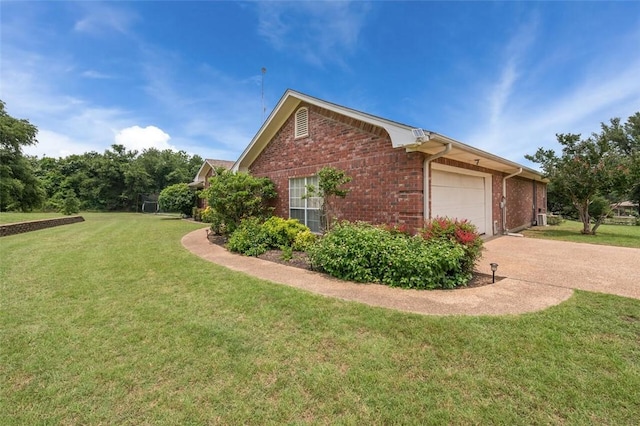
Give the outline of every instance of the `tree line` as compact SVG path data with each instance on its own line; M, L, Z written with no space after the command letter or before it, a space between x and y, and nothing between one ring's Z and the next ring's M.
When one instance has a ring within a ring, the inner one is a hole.
M146 149L141 152L128 150L122 145L115 144L102 153L92 152L60 158L27 156L22 151L25 146L37 144L37 128L27 120L11 117L5 110L5 103L0 100L0 211L15 210L29 211L34 209L59 210L70 200L76 200L80 209L108 211L135 211L139 209L140 194L159 194L163 188L173 184L191 182L204 160L198 155L190 155L183 151Z

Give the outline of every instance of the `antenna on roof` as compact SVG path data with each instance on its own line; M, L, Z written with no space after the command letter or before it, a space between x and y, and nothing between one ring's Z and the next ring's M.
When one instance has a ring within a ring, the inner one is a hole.
M262 75L261 86L261 91L262 111L262 122L264 122L264 117L266 110L265 104L264 101L264 78L266 71L267 71L265 67L262 67L261 70Z

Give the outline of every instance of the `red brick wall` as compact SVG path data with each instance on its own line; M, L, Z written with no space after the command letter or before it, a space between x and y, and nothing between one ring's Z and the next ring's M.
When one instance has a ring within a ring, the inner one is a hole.
M537 213L546 213L546 184L529 180L516 176L507 180L507 229L510 231L517 231L525 228L531 226L533 222L537 221ZM534 198L534 189L536 194Z
M507 192L507 230L513 230L529 226L531 226L534 219L533 212L533 182L530 180L526 180L517 176L508 179L506 182Z
M274 181L279 194L276 204L276 214L288 218L288 179L294 177L312 176L324 166L331 166L344 170L353 180L347 185L351 191L345 199L337 200L336 205L340 218L350 220L362 220L374 223L405 223L412 227L421 227L423 220L423 176L422 171L423 153L407 153L403 150L393 149L390 138L385 130L332 112L315 106L309 106L309 137L294 139L294 125L292 115L250 167L250 172L257 176L267 176Z

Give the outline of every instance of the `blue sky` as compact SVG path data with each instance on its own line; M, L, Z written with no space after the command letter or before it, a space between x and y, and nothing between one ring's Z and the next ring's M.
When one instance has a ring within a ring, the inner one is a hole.
M287 88L403 123L436 132L529 166L523 155L534 153L539 146L557 148L555 133L590 133L614 116L624 119L640 109L640 2L103 2L0 2L0 96L12 116L28 119L39 128L38 145L25 151L30 154L57 157L94 150L102 152L115 142L137 150L151 147L180 149L209 158L236 160L262 123L261 68L265 66L264 101L267 116Z

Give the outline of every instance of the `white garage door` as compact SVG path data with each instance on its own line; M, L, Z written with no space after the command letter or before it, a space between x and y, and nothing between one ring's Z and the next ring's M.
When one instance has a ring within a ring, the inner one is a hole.
M485 178L481 176L477 176L462 174L439 170L432 170L431 190L432 210L432 217L446 217L461 219L467 219L477 227L480 234L486 234Z

